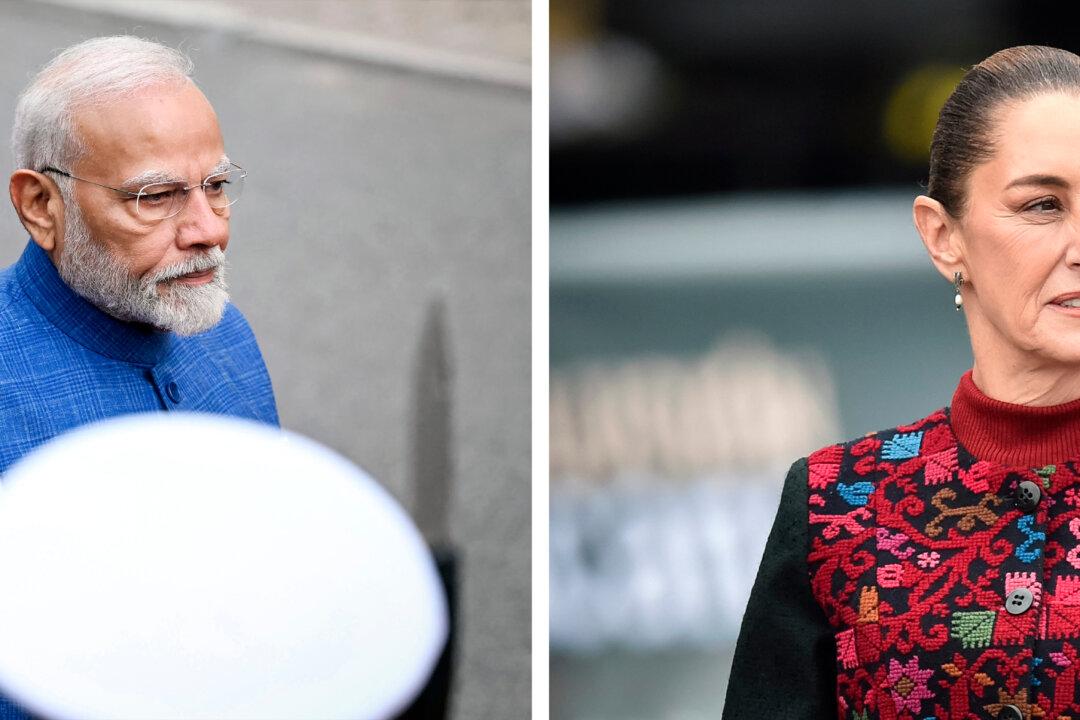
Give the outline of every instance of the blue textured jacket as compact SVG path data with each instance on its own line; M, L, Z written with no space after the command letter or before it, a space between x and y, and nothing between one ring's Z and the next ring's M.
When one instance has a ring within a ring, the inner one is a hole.
M102 312L74 292L62 281L47 254L31 241L16 264L0 272L0 473L36 446L69 429L104 418L131 413L170 410L197 411L240 416L275 425L279 424L271 383L252 331L238 309L229 304L222 320L215 328L196 336L182 337L140 324L120 321Z
M222 321L210 331L191 337L182 337L139 324L120 321L100 311L71 290L59 276L47 254L31 241L16 264L0 272L0 473L32 449L64 431L107 417L140 412L179 410L235 415L275 425L279 423L270 380L251 328L237 309L228 304ZM26 717L0 696L0 720Z

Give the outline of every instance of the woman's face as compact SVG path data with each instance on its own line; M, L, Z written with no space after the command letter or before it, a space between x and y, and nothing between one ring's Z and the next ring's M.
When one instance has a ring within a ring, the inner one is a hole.
M999 359L1035 355L1044 362L1080 365L1080 94L1043 94L1025 101L1004 104L997 112L994 128L994 157L976 167L969 178L967 210L958 225L965 269L964 307L970 318L973 342L978 334L977 350L995 353ZM1071 308L1060 304L1069 297L1076 298L1077 307Z

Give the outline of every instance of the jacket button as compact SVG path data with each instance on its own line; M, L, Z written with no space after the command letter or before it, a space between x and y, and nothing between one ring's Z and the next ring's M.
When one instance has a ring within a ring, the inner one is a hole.
M179 403L181 399L181 395L179 387L176 382L169 382L166 387L166 395L175 403Z
M1030 480L1026 480L1019 483L1016 493L1016 500L1019 507L1024 511L1029 512L1035 509L1041 498L1041 490L1038 484Z
M998 720L1025 720L1022 712L1016 705L1007 704L1002 707L997 716Z
M1033 602L1033 594L1028 588L1017 588L1008 595L1005 605L1007 610L1010 614L1018 615L1027 611L1031 606Z

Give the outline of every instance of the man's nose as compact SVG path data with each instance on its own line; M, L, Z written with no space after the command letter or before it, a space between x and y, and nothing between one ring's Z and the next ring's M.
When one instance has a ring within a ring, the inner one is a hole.
M184 207L176 217L177 229L177 244L183 248L201 245L208 247L219 246L224 250L229 238L229 207L216 209L210 206L207 196L201 187L195 187L188 191L187 201Z

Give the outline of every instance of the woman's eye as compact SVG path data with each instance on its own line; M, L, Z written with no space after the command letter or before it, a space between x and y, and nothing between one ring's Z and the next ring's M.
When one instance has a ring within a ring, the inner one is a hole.
M1042 213L1053 212L1061 209L1060 204L1056 198L1047 197L1034 202L1025 207L1025 210L1029 211L1033 211L1037 213Z

